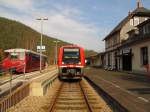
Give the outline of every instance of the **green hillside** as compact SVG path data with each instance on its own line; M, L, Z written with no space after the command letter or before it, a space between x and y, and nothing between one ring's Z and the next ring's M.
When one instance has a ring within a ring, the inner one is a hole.
M2 50L2 51L6 49L15 48L22 48L29 49L35 51L36 51L36 46L40 44L40 33L25 25L19 22L0 17L0 50ZM46 47L46 51L45 53L49 58L49 62L52 63L53 63L54 56L55 44L53 41L57 39L50 37L49 37L45 35L43 37L43 45L47 46ZM61 46L68 44L70 44L61 40L58 45L58 49ZM95 53L95 52L91 51L93 52L86 51L86 55L89 55ZM1 62L1 58L3 54L4 53L0 53L0 60Z

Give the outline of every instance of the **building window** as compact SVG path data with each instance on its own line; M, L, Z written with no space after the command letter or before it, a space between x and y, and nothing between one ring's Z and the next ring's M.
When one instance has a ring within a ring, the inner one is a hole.
M139 18L138 17L134 17L134 26L137 26L139 23Z
M133 26L133 19L130 19L130 25Z
M150 24L148 24L147 27L147 33L150 33Z
M144 26L143 29L143 33L145 34L150 33L150 24L148 24Z
M142 65L147 65L148 63L148 47L142 47L141 50L141 61Z
M113 41L113 45L117 44L117 37L118 36L114 37Z

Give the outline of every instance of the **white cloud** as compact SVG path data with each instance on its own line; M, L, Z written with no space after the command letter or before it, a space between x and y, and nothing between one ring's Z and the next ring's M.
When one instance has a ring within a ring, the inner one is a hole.
M38 9L34 7L34 3L33 0L1 0L0 3L0 4L4 4L5 6L17 9L25 13L21 15L20 15L11 12L2 8L0 8L0 12L2 16L8 17L22 22L27 25L39 31L40 31L40 22L35 20L37 17L41 17L45 16L49 18L49 20L44 22L44 33L48 35L53 37L57 37L59 39L63 40L80 45L85 48L99 51L103 49L104 47L103 48L104 43L99 39L102 39L98 36L100 36L99 31L104 32L102 29L100 30L93 25L89 23L89 24L84 23L73 19L73 16L80 15L82 12L74 8L68 8L61 6L56 7L58 10L51 9L50 11L38 10ZM27 12L26 8L30 8L31 11L27 10L29 11ZM63 9L65 10L60 10Z
M0 4L6 7L13 8L20 10L27 10L32 7L33 3L33 0L0 0Z

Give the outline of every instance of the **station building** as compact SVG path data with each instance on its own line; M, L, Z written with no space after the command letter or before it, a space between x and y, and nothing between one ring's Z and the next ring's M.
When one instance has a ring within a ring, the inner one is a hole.
M150 65L150 19L147 20L142 23L138 25L137 24L137 29L134 29L128 32L129 38L125 41L123 42L121 47L120 48L122 52L121 54L120 52L120 57L121 55L123 62L122 60L123 64L123 70L127 70L139 73L139 72L143 73L146 72L146 67L149 63Z
M87 58L86 58L89 62L90 67L91 66L98 67L103 67L105 62L105 56L104 58L105 53L103 52L101 52L97 54L89 57Z
M144 32L148 32L149 26L150 10L147 9L142 6L142 3L138 2L137 3L137 7L134 11L130 12L129 12L128 16L123 19L104 39L105 43L105 68L124 71L141 72L142 72L146 71L145 66L146 65L150 63L150 53L150 45L149 36L148 38L149 34ZM145 27L148 27L146 30Z

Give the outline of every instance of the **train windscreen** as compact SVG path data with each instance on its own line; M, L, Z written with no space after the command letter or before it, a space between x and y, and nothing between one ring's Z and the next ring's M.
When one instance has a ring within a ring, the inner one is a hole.
M63 63L66 64L79 64L80 62L80 50L77 48L66 48L64 49L63 58Z

